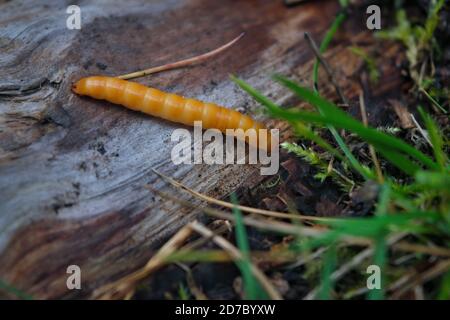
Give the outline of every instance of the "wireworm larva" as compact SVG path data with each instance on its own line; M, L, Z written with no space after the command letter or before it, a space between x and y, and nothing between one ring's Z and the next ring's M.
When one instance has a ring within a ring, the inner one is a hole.
M264 125L241 113L232 109L225 108L213 103L206 103L198 100L186 98L175 94L168 93L133 82L113 77L101 76L92 76L81 79L72 86L72 91L79 95L85 95L97 99L105 100L115 104L120 104L130 109L175 122L193 126L195 121L202 121L202 127L206 129L212 128L217 129L225 133L226 129L242 129L245 131L249 129L255 129L258 134L260 129L265 129ZM263 139L258 135L258 147L265 149L270 150L270 132L265 135L261 135Z

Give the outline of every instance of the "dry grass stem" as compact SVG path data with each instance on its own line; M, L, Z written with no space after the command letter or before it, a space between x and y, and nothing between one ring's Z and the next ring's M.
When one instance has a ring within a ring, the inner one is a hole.
M153 67L144 70L138 71L131 73L118 76L116 77L125 80L141 77L159 72L171 70L184 67L189 66L203 62L208 59L224 51L229 48L244 36L244 33L241 33L240 35L231 41L213 50L206 53L183 60L172 63L166 64L161 66Z

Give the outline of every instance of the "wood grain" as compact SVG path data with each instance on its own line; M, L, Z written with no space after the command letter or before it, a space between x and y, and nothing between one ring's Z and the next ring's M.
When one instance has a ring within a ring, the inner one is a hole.
M198 213L161 200L142 187L146 184L164 190L171 190L150 171L155 168L210 196L222 198L241 185L256 185L261 179L258 166L246 165L211 166L203 165L172 165L170 135L179 125L147 116L101 101L76 96L70 92L71 83L87 75L118 75L192 56L216 47L245 32L245 37L227 52L201 65L138 79L142 84L230 107L253 115L258 105L229 80L230 73L241 77L278 102L288 104L293 103L292 95L268 79L272 73L282 73L309 86L313 56L302 36L308 30L317 40L321 38L339 9L336 1L316 1L288 9L281 1L142 1L81 1L82 30L66 30L66 3L57 0L39 1L17 0L0 4L0 223L0 279L40 299L86 297L96 288L142 266L167 237ZM401 80L395 65L398 47L391 45L381 48L363 28L363 19L355 18L346 24L326 56L336 72L344 91L350 99L358 98L357 78L363 63L346 48L352 41L374 51L383 51L389 62L383 71L385 81L377 94L384 95L397 88ZM82 291L69 291L66 287L66 267L75 263L82 268ZM264 121L270 126L282 128L288 137L287 126L257 115L257 119ZM334 99L333 88L321 81L323 93ZM321 79L327 79L321 71Z

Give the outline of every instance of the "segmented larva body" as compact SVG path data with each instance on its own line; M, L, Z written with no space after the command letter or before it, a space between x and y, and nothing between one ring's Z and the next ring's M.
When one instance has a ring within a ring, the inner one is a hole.
M74 84L72 89L76 94L88 96L97 99L105 100L115 104L119 104L130 109L175 122L193 126L195 121L202 121L202 128L207 129L212 128L217 129L225 133L225 129L243 129L244 131L252 128L256 130L265 129L264 125L255 121L251 118L232 109L225 108L213 103L207 103L194 99L187 98L174 94L168 93L133 82L112 77L100 76L85 77ZM268 141L261 144L264 148L270 149L270 133L266 136Z

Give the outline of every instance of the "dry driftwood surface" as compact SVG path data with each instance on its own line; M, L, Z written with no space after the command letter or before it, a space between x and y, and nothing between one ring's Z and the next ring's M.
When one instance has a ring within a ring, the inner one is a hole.
M288 9L279 1L101 1L81 1L82 30L66 30L67 4L62 1L26 1L18 0L0 4L0 238L0 279L38 298L87 297L94 289L143 265L167 237L182 225L193 218L196 212L162 200L143 188L146 183L165 191L172 190L153 174L151 169L155 168L200 191L215 197L223 197L243 184L254 185L261 179L258 167L249 165L210 166L206 165L176 166L170 161L170 135L178 125L150 117L104 102L76 96L70 92L70 84L81 77L94 74L117 75L186 58L216 47L246 31L245 37L225 53L201 65L138 79L143 84L250 112L258 105L229 80L230 72L244 79L280 103L291 101L292 96L268 78L273 73L282 73L309 85L313 54L302 37L305 30L319 40L339 10L337 1L316 1ZM397 87L400 79L394 63L398 50L395 46L379 47L364 26L364 17L346 23L327 55L349 98L356 98L358 91L354 81L363 63L348 51L349 39L369 50L382 51L387 60L382 71L385 79L377 94L381 95ZM69 291L66 287L66 267L72 264L80 265L82 272L82 291ZM327 96L335 96L329 85L322 89Z

